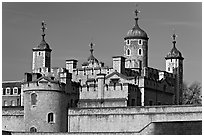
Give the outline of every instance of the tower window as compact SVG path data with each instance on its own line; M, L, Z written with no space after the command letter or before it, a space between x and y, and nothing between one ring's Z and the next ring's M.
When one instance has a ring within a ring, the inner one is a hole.
M168 71L170 71L170 67L168 67Z
M138 51L138 55L142 55L142 50L141 47Z
M11 102L11 106L15 106L15 101L13 99Z
M54 114L53 113L49 113L48 116L48 123L54 123Z
M127 40L126 43L126 45L130 45L130 40Z
M30 132L37 132L37 129L35 127L31 127L30 130Z
M144 42L140 39L139 41L138 39L138 45L142 45L143 43Z
M10 95L10 90L11 92L10 88L6 88L6 95Z
M32 107L34 105L36 105L37 101L37 94L36 93L32 93L31 96L31 103Z
M18 89L19 88L15 87L13 89L13 94L18 94Z
M7 101L4 101L4 106L8 106Z
M39 57L41 54L41 52L39 52Z
M130 49L127 49L127 55L130 56L131 52L130 54Z

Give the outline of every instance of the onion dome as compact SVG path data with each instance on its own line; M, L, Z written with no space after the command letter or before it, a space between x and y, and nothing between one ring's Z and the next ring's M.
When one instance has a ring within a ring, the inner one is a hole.
M137 38L142 39L148 39L147 33L139 27L138 23L138 19L137 14L140 12L136 9L135 13L136 15L135 21L135 25L132 29L128 31L127 36L123 39L127 40L125 39L139 39Z
M175 41L176 36L174 33L172 37L173 37L173 41L172 44L173 42L173 47L170 52L166 55L165 59L182 59L183 61L184 57L183 59L181 52L176 48L175 43L176 45L176 39Z
M35 48L32 50L41 50L45 51L43 50L52 51L49 46L49 45L45 40L45 32L44 32L46 28L45 27L46 24L45 24L43 20L42 25L42 33L41 37L42 35L42 40L39 45Z

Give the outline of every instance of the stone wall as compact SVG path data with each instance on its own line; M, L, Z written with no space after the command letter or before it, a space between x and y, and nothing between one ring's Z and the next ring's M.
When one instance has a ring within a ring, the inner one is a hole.
M114 133L121 132L126 132L139 133L142 129L148 125L153 122L184 121L189 121L202 120L202 107L200 106L155 106L151 107L138 107L116 108L97 108L75 109L70 109L68 112L68 132L89 132L93 133L100 132L110 132Z
M24 126L25 128L24 121L24 112L23 107L17 107L10 106L6 107L3 107L2 110L2 130L9 131L24 131Z

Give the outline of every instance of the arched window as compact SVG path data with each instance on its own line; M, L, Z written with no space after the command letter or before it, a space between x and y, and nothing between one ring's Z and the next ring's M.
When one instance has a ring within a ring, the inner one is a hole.
M142 55L142 49L140 49L142 48L138 49L138 55Z
M11 106L15 106L15 101L13 99L11 102Z
M9 87L7 88L6 89L6 95L10 95L10 91L11 91Z
M126 45L130 45L130 40L127 40L126 43Z
M130 49L127 49L127 54L128 56L132 53L130 53Z
M18 94L18 89L19 88L15 87L13 89L13 94L16 94L14 95Z
M170 67L168 67L168 71L170 71Z
M31 127L30 130L30 132L37 132L37 129L35 127Z
M54 123L54 114L53 113L49 113L48 116L48 123Z
M142 45L143 43L144 42L140 39L139 41L138 39L138 45Z
M31 105L36 105L37 99L37 94L36 93L32 93L31 96Z
M8 106L7 101L4 101L4 106Z

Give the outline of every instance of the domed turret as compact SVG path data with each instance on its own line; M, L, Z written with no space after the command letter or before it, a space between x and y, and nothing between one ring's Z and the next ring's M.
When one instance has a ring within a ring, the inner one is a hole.
M139 38L144 39L148 39L147 33L139 27L138 22L138 18L135 18L135 25L132 29L128 31L127 36L126 38L125 36L125 40L128 39L138 39Z
M41 72L41 69L45 67L48 68L52 67L51 66L51 54L52 48L51 50L48 44L45 40L45 28L46 30L45 25L46 25L43 20L42 24L42 39L39 45L31 50L33 50L33 56L32 71L35 72Z
M173 42L173 47L170 52L166 55L165 59L173 59L178 58L179 59L183 59L181 52L176 48L175 43L176 45L176 39L175 41L176 36L177 35L173 34L173 40L172 44Z
M93 52L93 43L90 43L90 47L91 47L90 51L91 53L89 57L88 58L87 62L84 62L82 65L82 66L95 67L99 66L99 61L94 57Z
M45 33L44 32L46 28L45 29L45 24L46 23L42 22L42 32L43 30L42 36L42 40L39 45L35 48L32 50L46 50L51 51L51 50L48 44L45 40Z
M139 12L136 8L135 13L136 16L135 21L135 25L132 29L128 31L127 36L123 39L127 40L125 39L146 39L147 41L148 38L147 33L139 27L138 23L138 19L137 15Z

